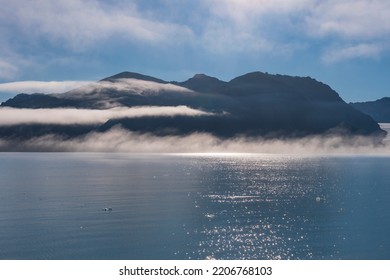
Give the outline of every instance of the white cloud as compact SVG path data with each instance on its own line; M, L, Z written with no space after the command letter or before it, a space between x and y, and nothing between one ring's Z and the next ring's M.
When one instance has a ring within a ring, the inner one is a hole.
M73 95L78 93L85 94L95 92L99 93L101 91L113 90L114 91L125 91L131 94L146 94L153 95L158 93L162 91L170 91L186 93L194 92L189 89L172 84L168 83L167 84L141 80L135 79L128 78L124 79L118 79L114 82L105 81L101 81L94 83L89 84L80 88L73 90L66 94Z
M110 119L127 118L132 118L156 116L195 116L210 115L210 113L195 109L190 108L186 106L142 106L140 107L120 107L102 110L65 108L53 109L23 109L7 107L0 108L0 125L7 126L7 125L30 124L97 124L106 122Z
M273 1L259 0L218 0L208 1L204 0L203 4L209 12L209 16L205 21L203 37L206 46L216 51L243 51L250 50L266 52L276 52L283 53L295 48L298 44L297 42L283 41L280 37L279 31L286 32L293 31L294 27L292 21L295 14L307 8L310 2L309 0L277 0ZM282 26L281 30L277 30Z
M0 79L10 79L14 77L17 73L18 71L18 67L4 60L1 60L1 57L0 59Z
M265 0L213 0L209 1L205 0L204 5L209 7L211 13L218 17L227 19L234 22L240 26L251 26L255 20L272 19L270 18L276 15L288 15L307 8L313 2L310 0L275 0L271 1Z
M324 53L322 58L325 62L330 63L356 58L367 58L378 57L381 53L383 51L383 47L381 45L371 44L357 44L359 45L344 47L339 47L331 49Z
M14 25L19 27L19 31L23 32L23 36L35 38L44 38L51 41L64 43L76 50L81 50L94 44L98 44L103 40L118 36L131 41L139 41L143 42L156 43L164 41L168 42L174 38L179 40L191 37L192 33L188 27L169 22L162 22L155 19L146 13L141 13L132 2L112 2L108 3L104 1L90 0L86 1L76 0L38 1L20 0L18 1L8 1L2 4L2 12L0 12L0 22Z
M367 40L375 38L382 38L390 35L390 1L386 0L346 0L342 1L336 0L327 0L325 1L318 1L311 11L307 19L307 26L311 34L318 36L322 36L335 35L344 40L353 39L360 39Z
M217 53L228 54L233 52L254 54L255 52L280 55L290 54L309 46L317 47L321 43L323 47L320 56L326 60L335 62L356 57L376 57L390 51L390 1L386 0L210 0L203 0L191 5L191 13L186 12L187 18L172 15L178 14L189 6L188 1L163 1L163 5L145 5L140 1L67 0L47 1L32 1L26 0L0 1L0 37L2 44L18 53L18 64L15 59L0 60L0 78L10 79L16 75L21 68L21 61L28 56L22 53L24 44L32 54L50 50L57 56L57 48L65 46L65 56L71 57L75 52L95 50L114 41L112 52L116 51L115 46L118 42L141 46L145 43L159 48L183 43L184 47L192 46ZM46 68L50 59L32 55L27 58L34 62L34 66L38 66L40 61ZM377 46L378 51L362 51L364 45ZM332 58L339 49L345 53L345 57ZM351 54L353 50L345 51L355 46L355 55Z
M18 82L0 83L0 92L13 93L60 93L86 85L91 83L91 81L20 81Z
M325 1L318 1L306 18L305 28L307 33L314 38L329 38L331 42L329 46L325 46L322 56L323 61L329 63L358 58L378 58L384 53L390 51L390 1L384 0L346 0L342 1L330 0Z
M386 0L315 0L275 0L271 1L265 0L205 0L204 4L209 10L213 19L223 19L227 25L231 24L244 29L241 31L271 28L270 32L274 31L272 27L279 22L287 25L286 28L289 28L288 24L292 24L294 28L300 28L304 27L306 31L313 35L320 36L337 35L341 37L360 38L368 39L373 38L379 38L390 33L390 1Z
M205 44L211 49L218 52L245 51L259 51L265 53L275 53L279 54L291 53L320 39L324 47L322 55L323 60L335 62L347 59L353 59L359 57L377 57L390 49L390 1L386 0L302 0L298 1L290 0L277 0L273 1L261 0L216 0L208 1L204 0L203 4L209 12L209 17L205 19L203 38Z

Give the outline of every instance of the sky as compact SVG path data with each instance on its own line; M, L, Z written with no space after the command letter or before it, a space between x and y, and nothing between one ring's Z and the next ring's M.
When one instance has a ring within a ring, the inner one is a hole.
M170 81L183 81L198 73L204 73L226 81L249 72L258 71L299 76L310 76L331 86L347 102L374 100L390 95L389 75L390 63L390 1L385 0L184 0L35 0L0 0L0 102L20 92L31 93L35 92L54 93L66 91L123 71L137 72Z

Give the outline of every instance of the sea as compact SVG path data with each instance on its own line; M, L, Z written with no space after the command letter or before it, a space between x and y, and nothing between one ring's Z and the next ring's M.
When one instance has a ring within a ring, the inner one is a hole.
M102 259L129 260L199 260L208 259L237 260L314 259L323 260L346 259L351 260L390 259L390 156L348 155L339 156L333 155L312 156L261 154L137 154L115 153L0 153L0 259L17 260L98 260Z

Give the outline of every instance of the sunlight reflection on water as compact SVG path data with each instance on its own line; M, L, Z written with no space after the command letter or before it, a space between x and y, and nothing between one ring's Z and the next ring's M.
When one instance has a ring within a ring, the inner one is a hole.
M92 154L3 154L0 163L0 184L2 195L0 199L0 259L241 259L390 259L390 194L389 183L390 157L310 157L249 154L175 155Z

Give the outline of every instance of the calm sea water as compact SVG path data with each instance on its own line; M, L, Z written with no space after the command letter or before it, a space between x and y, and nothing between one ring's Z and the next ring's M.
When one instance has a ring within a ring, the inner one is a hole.
M225 259L390 259L390 157L314 157L255 155L154 155L108 154L2 153L0 157L0 259L204 259L208 258Z

